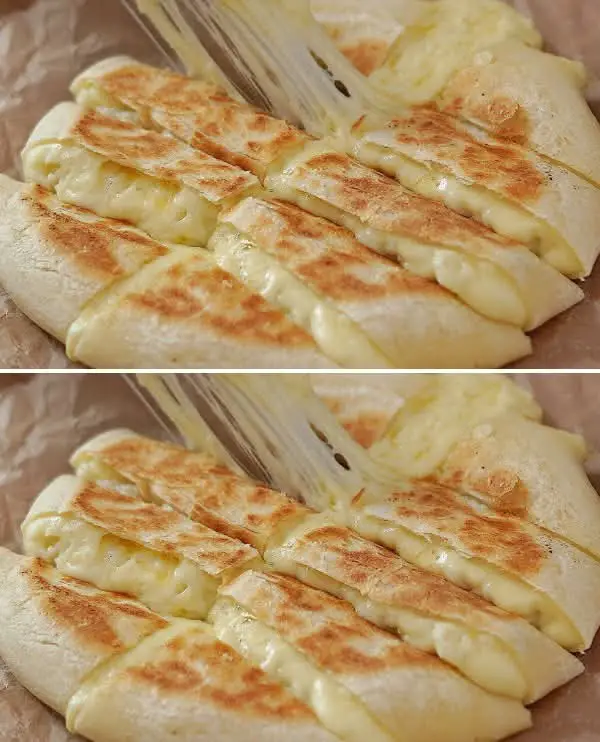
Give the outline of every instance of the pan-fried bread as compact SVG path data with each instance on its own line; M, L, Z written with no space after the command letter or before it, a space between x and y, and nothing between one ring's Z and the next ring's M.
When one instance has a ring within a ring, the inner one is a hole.
M209 253L181 248L144 269L110 293L89 304L69 330L66 344L69 357L97 368L327 368L336 366L320 353L311 336L257 294L251 292L233 276L219 268Z
M268 546L264 559L272 568L350 602L361 616L382 628L396 632L409 644L436 655L458 669L468 678L490 692L508 696L528 703L536 700L584 671L581 663L523 620L495 608L478 596L456 587L444 579L408 564L394 553L360 537L347 528L337 525L328 513L308 517Z
M87 676L112 658L132 648L145 637L167 626L165 619L121 595L102 591L85 583L62 575L50 565L38 559L22 557L0 547L0 654L19 681L43 702L64 716L70 699Z
M381 351L398 367L486 367L502 365L515 353L523 352L525 340L505 325L488 322L434 282L412 274L363 246L346 230L284 202L247 198L221 214L222 227L217 230L209 244L215 251L220 264L267 298L303 309L304 321L326 355L349 367L381 366ZM290 293L293 283L301 282L302 296Z
M448 374L444 375L428 375L420 384L420 388L409 389L405 401L390 421L385 431L370 449L371 457L388 466L394 466L403 476L422 477L435 473L457 443L470 436L471 431L491 418L510 412L538 422L542 420L542 410L531 394L506 377L499 375Z
M311 212L349 229L362 242L373 250L399 261L412 273L435 280L485 316L530 329L582 299L581 290L539 259L524 246L496 234L482 225L453 212L442 204L412 193L391 179L334 150L325 142L315 142L284 162L279 169L272 169L265 181L266 186L280 198L291 201Z
M85 111L74 103L61 103L52 109L39 123L30 136L22 154L23 169L26 179L53 189L62 200L92 210L100 215L121 219L134 223L153 237L170 242L197 245L205 244L214 227L219 209L233 200L258 189L258 180L250 173L216 159L160 132L145 130L129 120L97 111Z
M259 742L278 742L283 738L296 742L335 742L335 738L321 727L308 707L260 669L252 666L230 647L217 640L211 628L202 622L179 619L164 631L153 636L113 664L97 680L84 686L70 704L68 721L70 728L98 742L163 742L167 739L176 739L180 742L210 742L245 738Z
M490 48L475 57L470 64L453 75L441 93L440 104L443 109L483 127L495 136L522 144L549 158L565 165L600 187L600 124L589 108L583 93L587 76L582 64L535 49L514 41L506 41Z
M103 591L74 579L62 576L49 564L0 549L0 654L20 682L43 701L66 717L69 730L97 742L161 742L175 736L182 742L227 740L246 734L258 742L274 742L284 735L295 742L334 742L334 738L320 726L310 709L216 638L210 627L202 622L179 619L169 621L121 595Z
M116 221L99 217L85 210L63 204L52 194L39 186L23 184L0 174L0 240L3 244L0 265L0 282L21 310L46 331L64 342L69 327L89 300L103 290L137 271L145 264L166 254L168 248L152 240L141 232Z
M527 711L515 701L490 695L465 680L442 662L403 643L360 618L348 604L286 577L248 572L224 588L211 614L217 635L255 663L264 667L311 705L323 725L345 740L425 740L433 742L466 742L481 739L495 740L525 728L530 724Z
M478 127L462 122L437 108L434 103L411 107L385 124L366 116L354 126L355 142L353 153L360 161L385 173L419 194L438 201L491 227L498 233L525 245L555 268L568 276L580 278L589 275L600 250L600 241L597 237L600 226L600 190L591 183L562 166L512 142L495 139Z
M65 574L91 582L101 588L127 593L163 614L200 618L206 615L214 599L218 585L244 569L261 565L262 561L254 549L192 521L172 510L69 476L62 476L52 482L35 501L22 526L25 553L48 560Z
M499 0L483 0L476 2L469 0L441 0L441 1L421 3L420 12L407 19L407 27L394 43L384 63L371 77L372 82L412 103L423 103L435 98L453 74L468 65L476 54L484 51L491 45L507 40L515 40L534 47L542 47L542 39L531 20Z
M286 122L232 99L221 89L211 83L185 77L166 70L160 70L140 63L128 57L115 57L97 63L80 74L72 83L71 90L77 101L86 108L107 108L135 111L144 125L167 131L194 147L230 164L246 169L262 178L270 164L286 153L300 147L311 138Z
M498 606L523 617L565 648L576 651L588 649L600 624L600 564L589 555L528 522L493 512L479 501L462 496L432 479L408 480L393 493L364 492L357 496L348 514L349 524L363 536L396 551L407 561L439 574L460 586L473 591Z
M600 498L587 477L582 461L585 445L579 436L538 424L511 412L480 423L468 436L456 443L439 469L439 476L450 485L481 500L493 509L526 519L568 540L600 560Z
M436 576L407 564L392 552L366 541L346 528L336 525L329 514L317 515L278 492L255 484L233 474L208 456L139 436L127 430L103 433L80 447L70 459L78 474L94 481L133 482L145 499L170 505L208 526L256 546L270 567L349 601L362 616L385 629L396 631L408 642L445 659L488 690L529 702L541 696L580 673L581 664L526 622L501 612L477 597Z
M147 438L127 430L115 430L98 435L78 448L71 457L70 462L79 476L100 483L104 481L133 484L145 499L164 504L213 529L250 544L262 552L270 538L281 528L306 516L309 510L281 493L236 475L209 455Z

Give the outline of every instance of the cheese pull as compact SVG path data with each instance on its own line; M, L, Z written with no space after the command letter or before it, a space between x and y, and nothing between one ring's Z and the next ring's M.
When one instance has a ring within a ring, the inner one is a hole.
M62 201L91 210L99 215L131 222L158 240L191 245L205 245L214 228L219 210L233 199L258 190L258 180L251 174L194 149L167 135L143 129L123 115L110 115L97 111L86 112L74 103L60 103L37 124L22 152L22 161L25 178L53 190Z
M63 575L47 563L0 549L0 652L9 669L27 689L66 718L67 729L94 742L160 742L175 738L183 742L224 742L245 736L258 742L274 742L284 736L292 742L335 742L335 737L325 730L307 706L228 646L219 641L208 624L184 619L168 620L123 595L107 592Z
M162 614L198 618L205 617L214 600L219 583L252 566L260 567L262 560L254 549L192 521L173 511L120 492L100 487L73 476L62 476L52 482L37 498L22 525L24 548L27 554L50 562L66 575L90 582L101 588L131 595Z
M290 690L311 707L323 726L343 740L354 742L371 739L381 742L402 741L421 742L474 742L481 739L496 740L527 727L530 723L527 711L516 701L489 694L464 679L441 661L409 646L360 618L348 604L287 577L249 571L222 589L210 617L218 637Z
M488 690L530 703L581 672L582 664L520 618L511 616L441 578L408 564L394 553L368 541L336 523L330 514L316 514L277 491L255 484L236 475L206 455L188 451L124 431L110 431L88 442L74 454L72 461L80 475L96 481L113 480L113 486L134 487L147 499L162 502L221 532L235 536L257 547L270 568L290 575L350 602L363 617L383 628L396 632L407 642L450 663L470 679Z
M410 480L391 494L365 491L358 496L346 515L349 524L362 535L395 551L407 561L444 577L459 586L472 591L501 608L523 617L563 647L573 651L581 651L589 647L600 624L600 564L584 552L526 521L492 512L480 501L463 496L432 479Z
M306 210L347 228L363 243L375 251L399 262L409 271L419 276L434 280L484 316L530 330L582 299L581 290L537 257L523 245L504 237L430 199L415 194L380 173L333 149L331 143L318 140L287 158L278 168L272 167L265 181L266 187L280 198L295 203ZM378 169L379 162L365 163ZM417 180L421 182L423 174L419 173Z

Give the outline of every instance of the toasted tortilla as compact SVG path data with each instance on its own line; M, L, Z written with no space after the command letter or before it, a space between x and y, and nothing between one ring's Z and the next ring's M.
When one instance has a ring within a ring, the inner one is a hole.
M59 574L51 565L0 549L0 653L18 680L36 696L66 717L69 730L97 742L161 742L174 735L183 742L227 740L246 734L258 742L277 742L283 734L296 742L334 742L334 738L321 727L308 707L216 638L211 628L202 622L179 619L170 622L136 602Z
M321 354L311 336L257 294L251 292L232 275L222 270L206 251L179 248L164 258L141 270L129 280L121 283L112 291L89 303L70 328L66 343L68 357L98 368L331 368L336 365Z
M303 208L347 228L368 247L399 262L412 273L435 280L477 311L492 319L531 329L582 299L582 291L537 257L524 246L494 233L479 223L455 213L438 201L416 195L391 179L335 150L326 142L316 142L282 163L279 169L272 169L265 181L266 186L280 198L294 202Z
M224 226L217 230L208 246L215 251L219 263L255 291L286 308L297 322L309 330L325 354L345 367L382 367L386 364L401 368L448 367L488 367L501 365L522 346L524 339L504 325L487 321L434 282L412 274L370 250L356 240L351 232L282 201L247 198L222 213L219 220Z
M527 727L531 723L527 711L517 702L488 694L465 680L442 662L405 644L361 619L348 604L286 577L248 572L224 588L211 616L217 635L257 665L261 664L282 682L307 697L323 725L348 742L370 739L380 742L403 739L432 742L473 742L478 739L496 740Z
M144 65L131 58L121 56L104 60L83 71L72 83L71 90L78 103L87 108L106 107L134 111L143 123L171 133L191 146L230 164L246 169L262 178L269 166L284 154L302 146L311 138L286 122L270 116L246 104L234 100L223 90L213 84Z
M562 646L573 651L581 651L589 647L600 624L600 564L591 556L529 522L494 512L477 500L462 496L452 489L430 479L408 480L392 493L366 491L357 496L347 516L352 527L363 536L396 551L409 562L441 575L460 586L473 591L498 606L523 617Z
M0 282L20 309L41 327L64 343L70 326L93 297L134 273L147 264L168 253L169 248L151 239L147 235L120 222L100 217L86 210L64 204L48 191L39 186L23 184L0 174L0 240L2 244L2 259L0 263Z
M66 474L55 480L38 496L22 525L24 547L27 554L48 560L65 574L91 582L100 588L114 590L131 595L162 614L198 618L205 617L212 603L219 583L232 577L244 569L263 564L258 554L253 548L192 521L176 512L111 489L107 489Z
M52 189L64 201L89 209L103 216L121 219L135 224L156 239L192 245L204 245L213 231L219 209L233 200L258 190L258 180L250 173L221 161L160 132L145 129L125 117L97 111L86 111L74 103L65 102L57 105L40 121L30 136L22 152L23 169L26 179Z
M571 169L600 187L600 124L590 109L584 97L587 76L583 64L537 50L514 41L504 41L479 54L467 65L450 78L440 95L440 105L444 110L481 126L497 137L521 144Z
M530 702L570 679L583 670L580 663L522 620L497 610L481 599L418 568L412 567L392 552L379 547L336 524L328 514L317 515L279 492L254 484L219 465L210 457L119 430L103 433L80 447L70 459L78 474L95 482L132 483L146 500L164 503L219 531L256 546L271 569L285 573L349 601L361 615L381 627L399 633L406 641L446 660L487 690Z

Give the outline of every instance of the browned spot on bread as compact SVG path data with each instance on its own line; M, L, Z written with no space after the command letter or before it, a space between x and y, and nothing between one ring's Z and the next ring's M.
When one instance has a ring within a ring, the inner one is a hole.
M84 209L60 203L53 195L40 186L32 186L28 194L24 198L32 218L38 227L41 238L55 250L67 255L82 267L99 275L115 278L125 275L126 271L120 258L121 251L125 249L130 253L139 253L139 266L146 262L164 255L168 252L166 247L140 233L128 228L124 223L116 220L99 217Z
M265 623L279 633L282 638L299 648L318 666L328 671L342 675L366 675L410 665L431 666L440 667L440 661L418 650L412 648L359 617L349 604L320 591L309 587L294 579L271 573L246 572L226 587L224 592L232 597L259 620Z
M138 437L117 442L94 454L94 458L136 484L145 495L174 507L205 526L252 545L261 546L281 521L305 512L305 508L281 493L238 476L226 467L218 464L208 455L189 451L172 445Z
M231 337L246 343L257 342L275 346L304 347L315 346L311 336L301 328L295 325L281 312L274 308L258 295L254 294L230 274L213 265L207 265L205 258L186 260L169 268L163 275L156 277L153 286L142 292L131 292L124 301L135 308L157 316L184 322L196 323L200 326L214 330L216 335L223 337Z
M433 103L412 107L408 116L394 119L387 126L392 128L397 142L411 144L432 152L434 156L442 161L453 161L467 177L472 178L480 185L489 187L517 201L529 202L534 201L539 197L545 185L546 178L537 168L527 151L507 143L492 144L480 142L451 116L441 111Z
M380 67L383 63L390 45L385 41L378 39L361 39L351 44L345 44L339 47L340 50L346 57L363 75L367 76Z
M314 717L309 708L290 694L286 689L274 682L261 670L250 665L230 647L218 641L211 635L202 631L188 632L168 641L156 654L156 659L142 665L128 668L125 674L130 678L154 689L162 696L175 695L179 697L185 696L197 700L199 704L212 706L223 711L245 716L287 720L309 720Z
M253 549L222 534L217 533L202 525L189 520L177 512L152 503L148 503L139 498L117 493L86 482L69 503L72 512L117 537L174 557L187 558L212 574L235 567L259 555Z
M120 621L129 620L130 624L141 637L151 634L167 625L166 620L139 604L129 601L123 596L116 593L101 591L78 580L64 577L48 564L36 558L29 567L22 568L31 592L43 607L43 612L53 621L64 627L77 637L78 642L112 653L125 650L130 646L118 628Z

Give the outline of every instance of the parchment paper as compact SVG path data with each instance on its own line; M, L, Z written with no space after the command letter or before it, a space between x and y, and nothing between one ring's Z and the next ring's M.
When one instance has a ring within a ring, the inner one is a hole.
M51 478L68 470L67 460L74 447L93 435L111 427L126 426L145 434L161 437L161 428L117 375L79 374L47 375L0 375L0 469L0 544L19 550L19 526L32 500ZM515 742L600 742L600 641L596 641L594 647L586 656L587 673L534 707L535 728L516 738ZM600 376L585 375L537 376L519 376L520 382L531 387L547 411L547 421L584 434L591 448L589 469L596 486L600 485ZM64 729L63 721L30 695L10 676L0 661L0 742L67 742L73 739Z
M94 61L115 53L127 53L150 63L163 63L160 54L117 0L0 0L0 170L16 175L18 154L32 127L52 105L68 97L68 84L75 74ZM552 50L585 62L591 72L590 101L600 115L600 0L512 0L515 6L533 16ZM518 365L530 368L600 368L600 343L597 338L600 328L600 267L585 284L586 301L534 333L535 354ZM65 368L71 366L61 346L36 327L19 312L0 287L0 368Z

